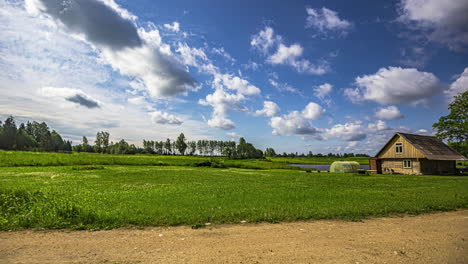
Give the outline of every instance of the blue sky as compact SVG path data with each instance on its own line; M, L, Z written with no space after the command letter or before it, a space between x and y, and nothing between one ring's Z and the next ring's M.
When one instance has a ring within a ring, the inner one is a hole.
M113 140L125 139L133 143L141 144L142 139L162 140L175 137L183 131L190 140L203 139L235 139L242 136L260 148L273 147L279 152L349 152L373 154L396 131L433 135L431 126L441 116L447 114L447 107L454 95L468 90L468 1L454 0L447 3L435 0L364 1L208 1L30 0L22 1L0 0L0 116L14 115L20 121L32 120L45 121L60 133L77 143L83 135L93 137L100 130L109 131Z

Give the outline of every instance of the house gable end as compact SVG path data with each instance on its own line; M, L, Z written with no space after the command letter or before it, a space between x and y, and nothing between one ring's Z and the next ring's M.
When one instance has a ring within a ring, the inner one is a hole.
M376 157L383 158L425 158L425 155L423 154L417 149L408 141L403 137L397 133L391 138L377 154ZM396 143L400 143L401 147L401 152L396 151Z

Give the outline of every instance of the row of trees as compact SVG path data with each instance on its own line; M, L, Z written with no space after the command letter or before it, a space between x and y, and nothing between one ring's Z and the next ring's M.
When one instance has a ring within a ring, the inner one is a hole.
M11 150L40 151L54 152L65 151L72 151L72 142L67 140L63 140L59 133L53 130L51 131L45 122L40 123L36 122L27 122L27 124L22 123L17 128L14 118L10 116L3 122L0 121L0 149Z
M369 155L365 154L345 153L332 153L324 154L320 153L314 154L310 151L306 154L302 153L295 152L297 153L287 153L283 152L282 154L278 154L275 156L282 157L319 157L317 158L326 157L340 158L355 157L369 157Z

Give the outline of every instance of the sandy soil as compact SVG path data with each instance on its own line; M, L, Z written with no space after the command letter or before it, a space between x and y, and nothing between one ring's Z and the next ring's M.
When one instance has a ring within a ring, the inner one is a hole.
M223 225L194 230L189 227L148 227L143 230L127 229L119 229L107 231L34 231L0 232L0 263L353 263L468 263L468 209L454 212L440 213L423 215L372 219L361 222L326 221L315 221L273 224L253 224Z

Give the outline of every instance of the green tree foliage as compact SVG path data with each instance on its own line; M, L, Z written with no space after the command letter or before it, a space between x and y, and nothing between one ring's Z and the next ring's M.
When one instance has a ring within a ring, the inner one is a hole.
M183 155L184 155L187 148L187 143L185 142L186 140L185 136L182 132L178 137L175 143L176 148L182 156Z
M265 156L268 157L275 157L276 155L276 153L274 149L272 148L267 148L265 151Z
M436 137L441 138L439 139L447 140L449 145L463 155L467 156L468 154L468 90L454 97L454 101L449 105L449 109L450 113L446 116L440 117L438 122L433 124L433 128L437 130Z
M50 132L49 128L45 122L40 123L36 122L27 122L27 124L20 124L19 128L17 128L14 118L10 116L4 122L0 122L0 149L13 150L42 151L53 151L57 152L62 151L71 151L71 142L63 140L61 136L55 131Z

